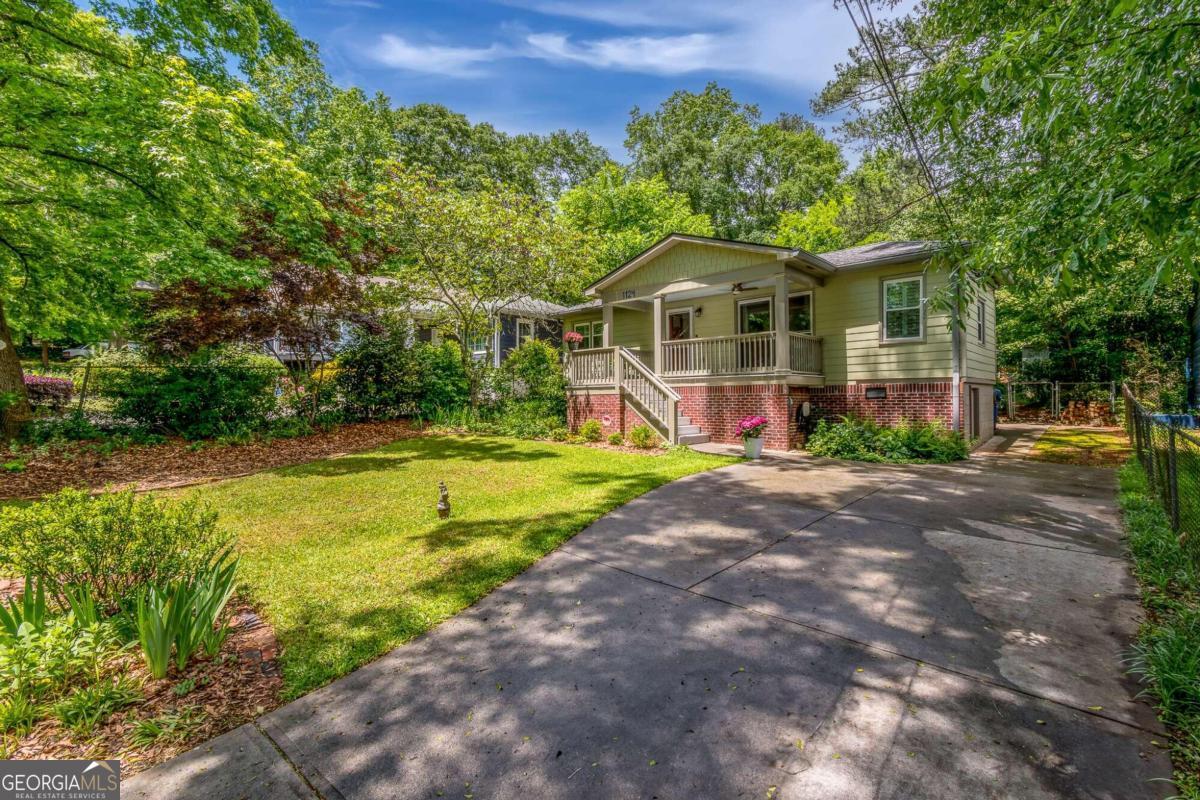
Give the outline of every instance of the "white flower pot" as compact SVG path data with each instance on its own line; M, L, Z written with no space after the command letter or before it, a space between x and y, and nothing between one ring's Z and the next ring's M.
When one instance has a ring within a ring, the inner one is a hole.
M763 441L762 437L743 438L746 458L756 459L761 457L763 446Z

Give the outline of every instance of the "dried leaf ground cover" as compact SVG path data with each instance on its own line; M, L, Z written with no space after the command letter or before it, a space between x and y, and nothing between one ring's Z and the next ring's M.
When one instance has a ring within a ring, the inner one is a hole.
M1121 429L1088 428L1055 426L1050 428L1037 440L1029 457L1035 460L1091 466L1113 467L1124 464L1131 454L1128 439Z
M331 431L300 437L231 445L172 440L162 444L133 446L111 452L98 443L79 443L41 453L30 451L22 472L0 474L0 499L35 498L65 487L98 488L110 485L119 488L131 486L141 489L165 488L205 480L213 480L370 449L395 440L419 434L406 421L344 424Z
M678 448L654 457L593 448L486 436L429 435L396 442L381 449L174 492L202 497L221 511L221 520L238 534L242 585L273 626L280 641L285 698L298 696L358 667L462 610L608 511L653 488L683 476L735 461ZM437 518L438 481L450 488L451 518Z
M232 631L217 657L191 663L183 676L174 670L163 680L152 680L138 653L130 649L120 655L113 671L129 676L138 688L140 698L85 735L70 732L55 718L44 719L20 739L5 741L5 757L19 759L48 759L121 758L123 775L137 773L250 720L282 704L276 640L272 631L250 606L243 604L234 611Z

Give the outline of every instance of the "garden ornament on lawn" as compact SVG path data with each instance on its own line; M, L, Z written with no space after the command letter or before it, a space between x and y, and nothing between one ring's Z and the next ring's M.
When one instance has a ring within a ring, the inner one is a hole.
M450 516L450 506L448 489L443 481L439 481L439 497L437 505L438 517L444 520Z

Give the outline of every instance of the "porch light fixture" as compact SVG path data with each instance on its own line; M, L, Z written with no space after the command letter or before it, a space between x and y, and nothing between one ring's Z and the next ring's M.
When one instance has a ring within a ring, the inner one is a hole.
M702 306L696 306L693 311L694 317L700 317L702 314Z
M738 282L732 283L731 289L733 294L739 294L744 291L743 283Z

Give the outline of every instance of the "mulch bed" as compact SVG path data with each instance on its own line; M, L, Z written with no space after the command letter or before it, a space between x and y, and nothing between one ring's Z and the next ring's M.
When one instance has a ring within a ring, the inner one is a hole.
M68 487L92 489L133 487L139 490L162 489L244 475L263 470L297 464L375 448L394 441L421 434L406 421L344 424L330 431L301 437L257 442L241 445L222 445L205 442L199 446L182 440L171 440L162 444L133 446L107 454L88 443L77 443L43 453L32 452L23 472L0 474L0 499L31 499Z
M281 681L277 659L278 647L273 631L250 606L242 605L234 609L231 632L216 658L191 662L183 675L176 674L173 666L165 679L152 680L136 650L121 656L121 670L141 682L143 700L114 715L86 738L77 739L55 719L43 720L18 742L7 758L22 759L121 759L123 775L135 774L282 705ZM138 722L189 707L201 717L183 736L147 745L135 745L130 738ZM181 697L174 690L184 678L194 680L196 686Z

